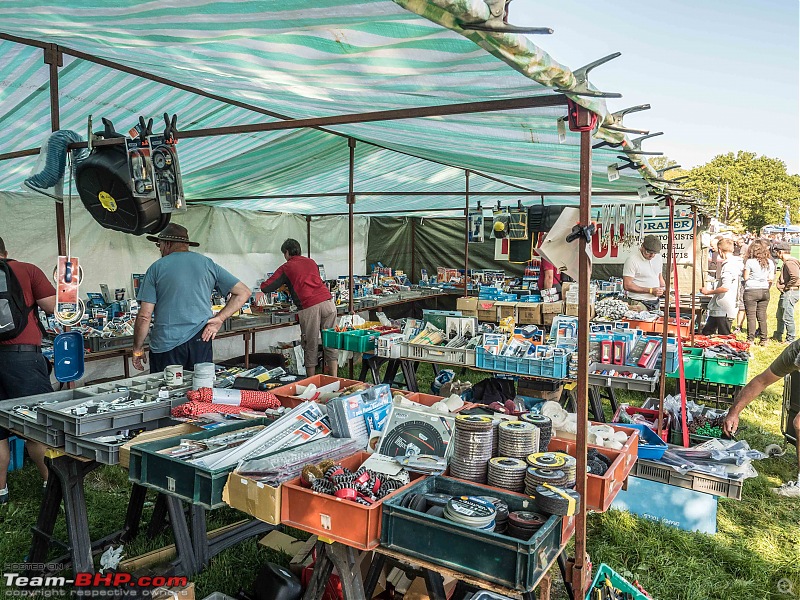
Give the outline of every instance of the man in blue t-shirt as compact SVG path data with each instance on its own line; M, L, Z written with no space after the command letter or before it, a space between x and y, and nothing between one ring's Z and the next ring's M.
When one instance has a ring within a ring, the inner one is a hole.
M179 364L191 371L196 363L213 362L212 341L226 319L235 313L251 296L250 289L227 271L203 255L189 251L189 246L200 246L197 242L190 242L187 229L171 222L157 237L147 236L159 248L162 258L152 264L147 271L137 296L140 305L134 328L133 366L142 371L147 361L143 348L145 338L150 331L150 372L161 372L167 365ZM211 296L215 287L223 296L232 295L225 306L215 317L211 309ZM151 332L149 326L155 317Z

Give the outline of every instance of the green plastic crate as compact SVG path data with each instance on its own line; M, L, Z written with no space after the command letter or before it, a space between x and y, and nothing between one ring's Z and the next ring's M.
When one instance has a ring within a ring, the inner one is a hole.
M372 330L355 330L351 331L343 332L342 337L343 339L341 348L345 350L357 353L375 353L377 342L377 338L380 337L380 333Z
M703 379L705 361L702 348L683 348L684 369L685 379L688 381L699 381ZM680 368L672 373L666 373L668 378L680 378Z
M343 332L339 332L334 329L322 329L322 345L329 348L342 349L343 347Z
M593 600L592 592L597 585L603 583L607 574L614 587L624 593L629 593L634 600L650 600L647 596L608 566L606 563L601 564L593 581L590 590L586 596L585 600Z
M704 369L703 381L737 386L746 385L749 365L749 361L718 357L710 357L706 356L704 360L705 364Z
M400 505L403 498L410 493L442 493L454 496L470 495L498 497L507 503L511 511L535 510L535 502L532 498L446 477L436 476L419 480L401 494L394 495L383 502L383 515L381 531L381 546L466 574L519 591L530 591L561 551L562 516L551 516L530 540L521 540L502 534L479 530L439 517L415 511Z
M222 499L222 491L230 474L236 466L235 464L223 469L212 470L178 459L159 454L159 451L179 445L181 440L201 440L248 427L260 425L268 425L274 421L264 418L260 418L238 422L208 430L133 445L130 450L129 469L129 480L179 498L189 503L212 509L227 505Z

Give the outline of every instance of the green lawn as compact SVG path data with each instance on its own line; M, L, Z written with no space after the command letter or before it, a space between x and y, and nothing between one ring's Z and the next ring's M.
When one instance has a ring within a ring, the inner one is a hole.
M800 597L800 501L775 497L769 488L795 476L798 469L792 447L785 456L755 463L760 476L745 482L742 501L719 499L718 533L714 535L687 533L616 511L589 515L588 548L594 564L605 562L622 574L637 578L653 597L660 600L745 599L786 599ZM0 565L25 559L30 543L30 526L35 523L41 496L41 483L33 465L28 462L23 470L11 474L9 481L11 502L0 509L3 536L0 540ZM259 565L269 560L286 564L289 558L264 549L251 540L216 557L209 568L195 578L198 600L215 591L235 595L240 588L250 589ZM91 537L97 539L121 527L130 490L126 473L120 468L106 466L87 476L86 491ZM754 448L762 449L769 443L782 443L780 432L780 415L783 387L780 382L763 394L743 414L739 437L747 439ZM750 377L765 369L783 347L773 343L765 347L755 347L750 369ZM126 548L126 556L135 556L171 543L170 536L165 534L152 540L143 535ZM220 509L209 514L209 529L241 519L244 515L232 509ZM420 389L430 384L432 373L429 366L420 370ZM781 595L778 583L785 579L791 583L794 595ZM66 532L63 521L57 525L56 535L64 539ZM772 299L770 333L774 332L775 297ZM479 381L485 374L469 371L467 379ZM625 398L640 403L644 396Z

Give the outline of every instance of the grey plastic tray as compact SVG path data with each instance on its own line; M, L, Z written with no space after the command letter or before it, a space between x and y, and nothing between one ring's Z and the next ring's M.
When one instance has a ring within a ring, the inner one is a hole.
M623 365L611 365L599 363L591 363L589 366L589 372L588 381L590 385L623 389L634 391L653 392L658 384L657 371L654 369L648 369ZM649 376L653 379L633 379L622 377L614 377L606 375L592 374L596 370L616 370L622 372L630 372Z
M56 448L62 448L65 442L64 437L64 432L36 422L28 419L20 415L11 415L9 419L9 424L8 429L27 439L39 442L49 447Z
M83 403L85 399L72 400L50 405L39 409L37 413L40 417L45 416L49 421L49 427L62 430L67 434L75 436L84 436L90 434L133 428L151 421L157 421L170 415L173 399L166 398L161 400L141 406L137 406L126 409L77 416L69 412L71 408ZM135 397L140 394L136 392L114 392L95 396L90 399L98 401L111 401L121 396Z
M119 448L129 442L128 439L117 442L107 442L99 441L99 438L119 433L115 431L88 437L83 437L68 435L64 435L64 447L67 454L93 460L102 464L113 465L119 464ZM149 431L177 424L172 419L160 419L162 420L144 423L135 429Z

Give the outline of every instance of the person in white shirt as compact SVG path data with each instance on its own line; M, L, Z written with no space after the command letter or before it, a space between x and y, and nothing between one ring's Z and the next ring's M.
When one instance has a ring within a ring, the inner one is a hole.
M744 282L744 289L743 298L747 315L747 339L752 343L755 339L756 333L760 333L760 344L765 345L767 336L767 310L770 298L770 288L775 278L776 269L775 264L771 258L769 245L765 240L757 239L751 243L747 253L743 276ZM756 320L758 324L758 331L756 327Z
M659 309L659 298L665 294L665 283L663 275L663 259L661 253L662 245L660 239L654 235L646 235L641 246L626 260L623 270L623 286L631 299L639 301L651 312Z
M733 241L727 238L719 241L718 246L718 252L720 264L720 276L714 288L702 287L700 294L713 296L708 306L709 316L707 322L702 331L702 335L712 335L716 333L728 336L731 332L731 320L735 318L738 311L737 302L739 284L743 269L743 264L741 258L733 255L734 247Z

